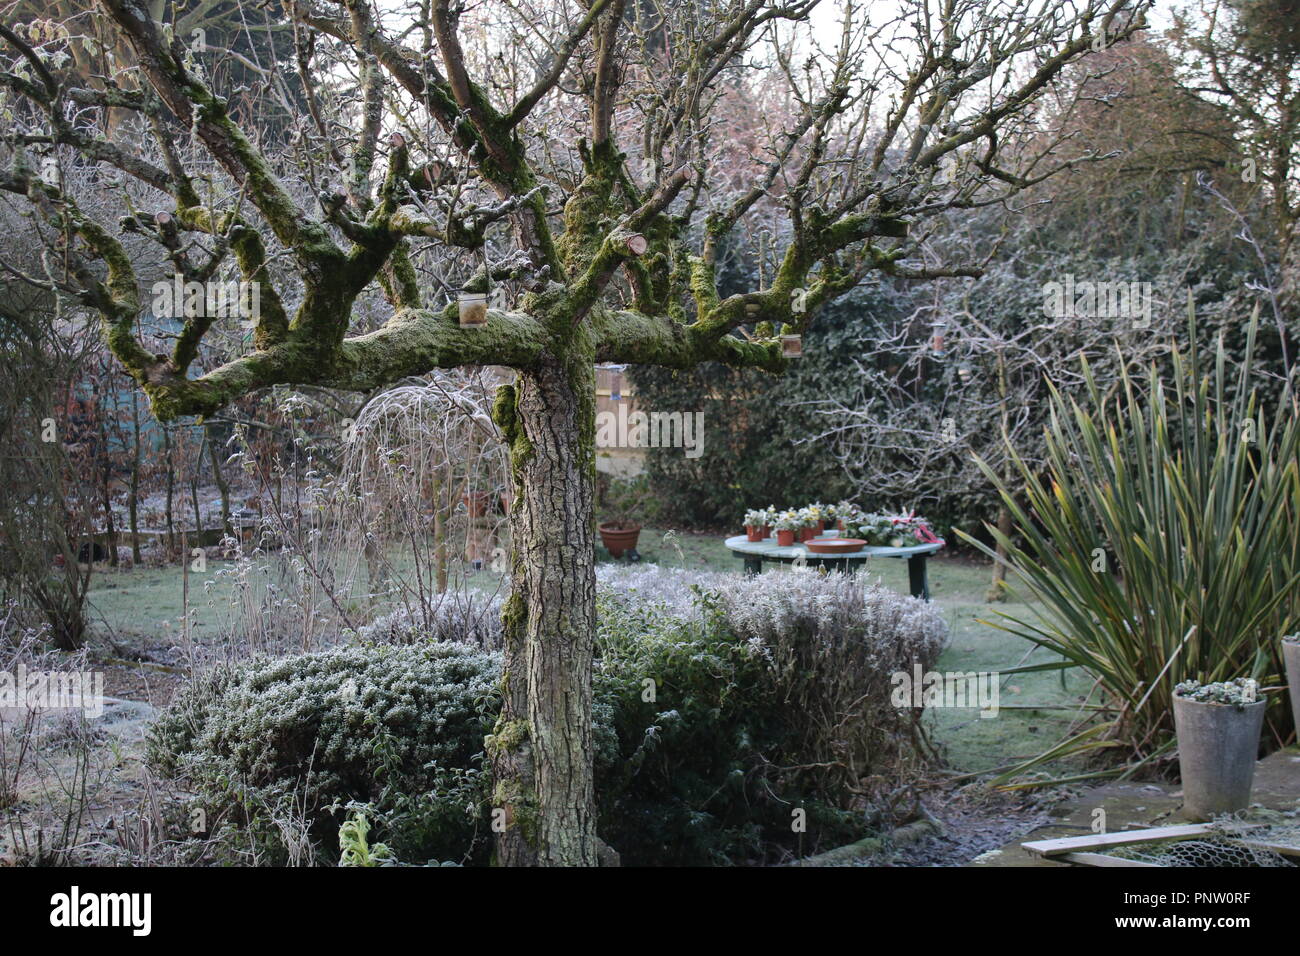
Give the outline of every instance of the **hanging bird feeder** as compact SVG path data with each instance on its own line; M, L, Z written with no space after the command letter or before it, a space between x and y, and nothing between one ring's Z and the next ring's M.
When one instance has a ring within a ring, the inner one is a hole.
M945 343L946 322L940 320L933 327L931 341L931 348L935 354L943 354Z

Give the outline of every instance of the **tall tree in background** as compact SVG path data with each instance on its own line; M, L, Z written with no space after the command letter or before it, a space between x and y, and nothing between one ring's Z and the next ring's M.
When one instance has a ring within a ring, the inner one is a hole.
M345 60L357 72L359 97L348 122L320 125L325 140L350 125L351 144L329 142L335 186L309 198L295 183L305 176L247 134L179 37L167 35L142 0L100 0L99 7L134 52L133 87L112 93L112 107L136 110L151 139L108 139L83 110L109 106L108 96L70 88L57 69L58 42L0 27L14 57L0 81L41 117L15 133L0 188L29 200L56 255L45 274L25 277L100 314L108 345L163 419L209 414L256 390L283 383L368 391L439 366L508 365L517 377L499 391L494 415L510 450L515 490L501 718L487 746L502 821L496 853L503 864L593 864L599 859L592 793L591 674L594 626L594 362L605 361L689 368L707 360L780 372L785 365L778 333L800 334L820 305L847 292L873 269L921 279L966 267L911 259L930 218L948 210L990 204L1096 155L1035 135L1036 105L1066 67L1139 28L1145 3L1128 0L906 0L886 19L848 1L828 50L808 24L819 0L643 3L654 19L625 17L626 0L595 0L588 6L517 3L470 12L448 0L428 0L392 31L366 0L296 0L285 9L340 56L327 65L310 60L322 87ZM137 335L145 302L137 275L151 262L170 261L183 277L199 279L227 254L262 292L250 349L215 369L194 367L211 320L189 317L166 355L144 349ZM97 221L79 195L38 174L23 147L44 135L66 160L110 165L135 181L137 213L120 226ZM755 216L779 213L774 270L762 288L722 296L716 280L718 246ZM458 326L454 305L436 308L420 278L421 257L457 256L466 249L482 263L459 288L503 290L482 327ZM753 66L783 79L784 121L746 144L748 165L726 167L730 112L744 107ZM353 335L360 303L382 288L389 313L375 330ZM493 263L488 231L508 224L510 251ZM187 160L176 142L189 135L202 145L205 161ZM293 280L277 284L272 260L292 266ZM178 254L200 245L207 262Z
M1300 4L1295 0L1198 0L1177 13L1171 36L1183 52L1184 82L1191 91L1224 108L1235 124L1242 152L1233 169L1244 182L1261 184L1279 264L1278 287L1289 306L1294 306L1300 293Z

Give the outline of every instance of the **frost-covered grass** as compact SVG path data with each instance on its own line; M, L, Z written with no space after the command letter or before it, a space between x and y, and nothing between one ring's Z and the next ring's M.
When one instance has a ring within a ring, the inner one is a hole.
M1044 672L1011 676L1002 682L1001 711L996 719L981 719L975 710L934 710L925 717L935 740L946 748L950 766L961 771L988 770L1040 752L1062 735L1075 713L1058 709L1033 710L1034 704L1055 709L1077 703L1088 691L1082 675ZM979 622L978 618L991 618L996 609L1024 613L1024 605L986 605L982 599L990 577L987 563L943 556L930 561L930 581L935 603L949 625L949 638L937 665L942 671L996 670L1019 663L1029 648L1023 641ZM738 578L741 565L716 535L671 534L659 529L644 529L639 547L644 560L639 566L613 562L598 549L597 575L604 581L617 574L629 591L688 610L691 602L685 579L668 579L665 569L691 569L696 584ZM92 580L93 619L103 618L119 635L162 647L178 641L182 590L180 568L138 568L132 571L97 573ZM230 563L209 560L207 575L191 575L192 634L199 643L217 636L229 615L217 601L208 605L202 583ZM882 559L867 565L867 578L894 592L908 593L906 561ZM469 589L495 594L501 593L501 576L485 569L464 580ZM358 616L372 620L396 609L386 606L367 611L358 606ZM1038 650L1029 662L1046 661L1045 653Z

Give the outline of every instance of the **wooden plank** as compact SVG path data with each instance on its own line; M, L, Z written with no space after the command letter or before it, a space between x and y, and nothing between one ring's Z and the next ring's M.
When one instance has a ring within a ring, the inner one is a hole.
M1138 830L1036 841L1022 843L1022 847L1032 853L1049 858L1067 853L1082 852L1138 843L1157 843L1185 839L1213 832L1208 823L1150 828Z

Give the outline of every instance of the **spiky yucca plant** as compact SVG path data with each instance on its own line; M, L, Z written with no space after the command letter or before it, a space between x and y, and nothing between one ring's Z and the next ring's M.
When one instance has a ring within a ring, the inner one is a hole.
M1001 612L994 625L1062 655L1061 667L1081 667L1097 680L1108 715L1032 762L1101 747L1122 747L1139 763L1167 752L1173 743L1172 696L1174 687L1186 678L1210 682L1250 675L1271 686L1282 671L1277 639L1294 625L1300 612L1300 436L1295 395L1287 385L1275 415L1262 412L1251 366L1256 323L1252 318L1245 361L1236 371L1236 387L1229 398L1230 370L1221 341L1211 369L1205 369L1194 345L1172 354L1172 372L1165 378L1152 367L1135 383L1126 372L1108 398L1084 362L1087 397L1085 406L1053 390L1044 469L1038 471L1017 456L1014 488L981 462L1015 519L1012 535L989 529L1006 550L1011 577L1040 602L1024 617ZM1287 717L1279 705L1270 711L1272 729L1280 734ZM1197 342L1194 312L1189 317L1189 342ZM965 537L993 558L995 550Z

